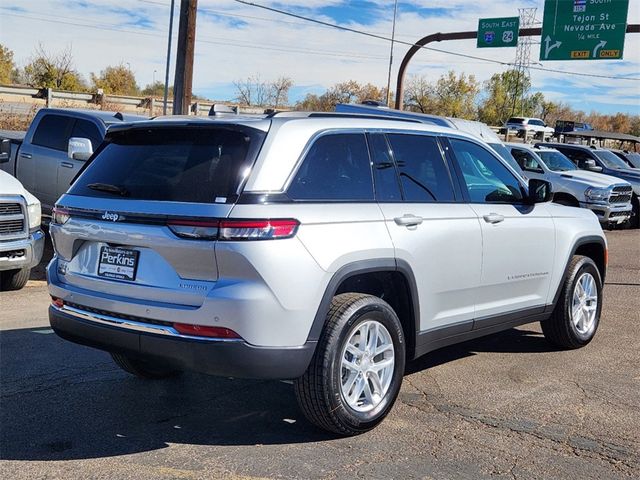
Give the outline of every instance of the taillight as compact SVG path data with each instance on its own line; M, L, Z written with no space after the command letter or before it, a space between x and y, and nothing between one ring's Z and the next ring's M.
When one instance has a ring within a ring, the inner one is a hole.
M179 237L189 239L214 240L218 238L219 222L217 221L180 220L176 220L174 221L169 221L167 224L173 233Z
M292 219L272 219L270 220L222 220L220 223L220 229L219 236L220 240L256 240L283 239L293 237L295 234L299 225L299 221Z
M218 221L182 220L170 220L167 225L173 233L179 237L187 239L231 241L258 240L283 239L294 237L300 222L294 219L277 219L237 220L231 219Z
M173 326L178 332L184 335L212 337L226 339L241 339L241 337L233 330L223 327L215 327L178 323L174 323Z
M52 223L56 224L63 225L71 218L69 211L63 208L54 207L52 211Z

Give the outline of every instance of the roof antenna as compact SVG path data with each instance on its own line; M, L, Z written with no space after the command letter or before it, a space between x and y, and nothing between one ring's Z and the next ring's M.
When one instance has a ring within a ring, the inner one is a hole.
M118 112L114 114L114 117L120 120L120 121L124 121L124 117L122 113L120 112Z

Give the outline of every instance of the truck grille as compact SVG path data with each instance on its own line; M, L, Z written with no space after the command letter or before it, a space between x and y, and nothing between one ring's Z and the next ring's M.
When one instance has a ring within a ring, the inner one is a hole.
M623 203L627 203L631 200L632 196L632 186L615 186L609 198L609 203L613 203L618 204Z
M21 215L22 211L21 207L19 203L0 203L0 216L7 215Z
M21 204L13 202L0 202L0 240L7 240L19 237L27 233L25 227L25 215Z

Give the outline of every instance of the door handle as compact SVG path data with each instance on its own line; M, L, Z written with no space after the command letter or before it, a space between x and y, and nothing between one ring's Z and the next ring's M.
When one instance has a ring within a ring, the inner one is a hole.
M20 156L21 158L30 159L32 158L32 155L28 153L20 153Z
M494 213L490 213L488 214L483 216L485 222L492 224L500 223L500 222L504 221L504 216L499 214Z
M423 218L410 214L406 214L401 217L395 217L394 220L397 225L410 227L411 226L417 226L423 222Z
M67 168L73 168L74 166L74 164L70 162L62 161L60 164L60 166Z

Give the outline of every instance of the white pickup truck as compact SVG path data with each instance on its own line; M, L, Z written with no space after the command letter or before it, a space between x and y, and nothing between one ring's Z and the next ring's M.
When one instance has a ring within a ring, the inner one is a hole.
M0 171L0 291L21 289L28 281L31 269L40 262L43 253L44 243L44 234L40 228L41 220L41 206L39 201L23 187L19 181L7 173Z
M101 144L109 125L141 120L147 117L103 111L43 108L39 110L29 128L26 132L14 132L0 131L0 140L2 144L0 151L0 168L17 178L22 184L40 200L44 214L49 215L56 200L69 188L70 184L91 154ZM73 158L69 158L69 141L73 138L88 139L90 143L82 153L74 152Z

